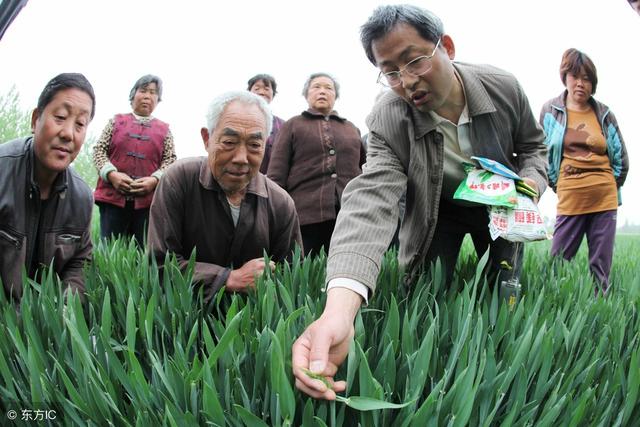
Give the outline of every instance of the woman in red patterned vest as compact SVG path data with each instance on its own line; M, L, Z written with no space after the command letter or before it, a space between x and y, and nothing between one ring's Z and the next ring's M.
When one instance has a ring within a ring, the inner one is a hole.
M125 114L116 114L106 125L99 140L94 149L93 160L99 174L98 184L94 194L95 202L99 206L101 234L102 238L134 236L139 245L143 247L150 206L156 186L163 172L176 158L172 134L168 124L151 116L162 96L162 79L153 75L145 75L136 82L131 90L129 98L133 112Z

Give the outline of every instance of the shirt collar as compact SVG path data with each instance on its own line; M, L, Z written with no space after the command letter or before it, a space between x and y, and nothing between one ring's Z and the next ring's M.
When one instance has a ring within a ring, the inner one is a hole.
M333 118L342 122L346 121L346 119L340 116L336 110L332 110L329 115L326 116L318 111L311 108L310 108L305 111L302 112L302 115L307 117L314 118Z
M491 113L496 111L495 107L484 86L475 72L469 68L467 64L461 63L453 62L454 71L460 80L465 96L466 105L459 123L469 122L472 117L482 114ZM437 115L425 114L416 109L414 106L409 104L414 124L415 132L415 136L418 140L435 129L440 122L434 119Z
M150 121L153 120L153 116L152 115L146 116L140 116L135 113L132 111L131 113L137 121L139 121L145 123Z
M210 169L207 157L202 157L202 162L200 167L199 180L200 183L205 189L218 192L223 192L223 190L215 179ZM267 184L265 176L262 173L258 172L256 176L249 182L246 194L252 194L261 197L266 198L268 197L267 188Z
M553 106L558 109L565 110L567 109L566 104L566 99L568 95L568 90L565 89L560 96L559 96L552 101ZM593 96L590 96L588 102L596 113L599 118L602 110L596 101Z

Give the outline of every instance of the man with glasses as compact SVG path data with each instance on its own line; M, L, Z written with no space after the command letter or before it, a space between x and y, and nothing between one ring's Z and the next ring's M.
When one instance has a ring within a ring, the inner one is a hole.
M471 234L476 250L480 255L490 248L489 280L517 278L522 257L514 244L500 239L493 241L489 237L487 207L463 205L452 198L456 188L466 175L460 164L474 156L488 157L506 165L518 173L541 194L546 186L546 152L543 132L536 122L522 88L512 75L497 68L454 62L455 46L451 37L445 33L440 19L428 11L412 6L379 6L361 29L361 40L369 60L380 69L379 83L392 88L376 105L366 121L370 130L367 160L362 174L349 183L343 194L342 207L332 239L327 264L327 302L322 316L309 326L293 345L292 363L297 388L316 398L335 399L335 393L345 389L344 381L333 382L333 377L346 356L354 332L353 321L362 302L373 295L383 255L393 235L398 215L398 201L406 190L406 209L400 233L399 262L407 267L410 277L439 257L450 281L461 244L466 232ZM324 383L305 374L305 368L324 376L333 384L333 390L327 388Z

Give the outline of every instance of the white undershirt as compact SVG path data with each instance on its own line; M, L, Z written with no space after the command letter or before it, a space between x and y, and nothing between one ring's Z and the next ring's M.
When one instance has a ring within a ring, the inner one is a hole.
M466 174L459 162L464 161L471 162L472 151L470 137L470 121L468 106L466 102L457 124L454 123L432 111L428 113L436 123L436 127L443 136L445 151L445 164L450 166L451 176L448 177L449 183L443 185L449 192L455 183L455 187L451 193L451 198L457 186L462 180L466 178ZM328 282L326 289L327 293L330 289L337 287L350 289L361 296L366 304L368 303L369 288L356 280L347 278L334 278ZM457 76L461 83L461 79Z
M237 226L239 219L241 204L237 205L232 204L229 200L228 198L227 201L229 205L232 218L234 225L234 227Z

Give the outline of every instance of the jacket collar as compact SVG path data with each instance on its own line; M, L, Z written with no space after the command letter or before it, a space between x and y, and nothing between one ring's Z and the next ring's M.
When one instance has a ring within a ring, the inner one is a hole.
M223 190L215 179L209 167L208 158L206 157L202 157L202 161L200 166L199 179L200 184L206 189L220 193L224 192ZM259 197L268 198L266 177L261 173L259 171L254 178L249 182L246 193L255 195Z
M302 115L309 118L332 118L342 122L346 121L346 118L341 117L336 110L332 110L328 116L326 116L316 110L310 108L302 112Z
M494 104L477 74L469 63L452 62L454 69L461 81L463 88L470 119L481 114L494 113L496 109ZM415 128L415 136L418 140L435 129L437 124L430 115L419 111L412 104L410 107Z
M552 107L562 111L566 113L566 99L568 95L568 90L565 89L558 97L554 98L551 102ZM592 95L588 101L592 107L596 115L596 117L600 118L602 114L608 110L605 105L598 102Z

